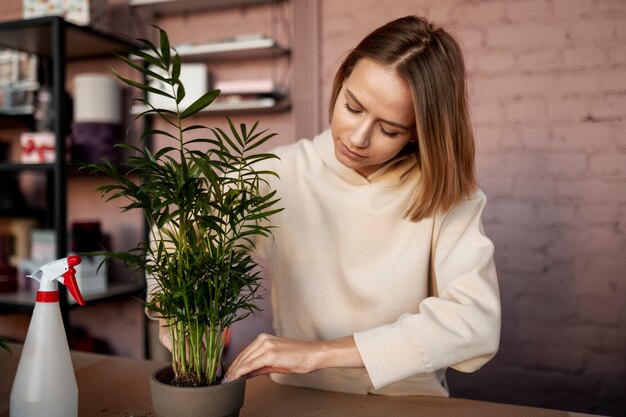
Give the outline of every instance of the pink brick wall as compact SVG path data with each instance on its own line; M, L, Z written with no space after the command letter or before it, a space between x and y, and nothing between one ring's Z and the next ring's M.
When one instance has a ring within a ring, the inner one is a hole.
M478 373L467 375L451 372L449 377L454 395L613 415L626 415L626 179L626 3L622 0L497 0L327 1L323 2L322 72L326 78L322 88L327 99L331 78L342 51L354 45L365 33L390 19L407 14L422 14L456 32L465 49L478 150L477 163L480 184L490 199L484 218L486 230L495 242L503 308L503 330L500 354Z

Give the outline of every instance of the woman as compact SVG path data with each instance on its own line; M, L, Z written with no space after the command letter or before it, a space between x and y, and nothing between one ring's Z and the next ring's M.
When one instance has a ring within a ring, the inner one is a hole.
M474 170L474 145L467 105L464 63L459 46L449 34L418 17L409 16L391 22L369 34L347 57L336 74L330 106L331 128L310 141L304 140L274 151L282 159L269 167L281 176L269 184L278 191L284 210L273 218L274 240L259 242L259 254L265 258L271 270L274 324L277 336L261 335L236 358L226 374L226 380L269 373L276 382L342 392L399 395L448 395L444 373L447 366L470 373L486 363L497 351L500 331L500 306L492 243L483 233L481 218L486 196L477 189Z

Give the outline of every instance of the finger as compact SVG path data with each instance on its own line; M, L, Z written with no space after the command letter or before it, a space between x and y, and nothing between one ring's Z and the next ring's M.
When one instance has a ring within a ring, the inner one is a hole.
M243 361L242 361L235 367L230 367L227 376L229 380L233 380L250 373L258 369L270 366L270 360L267 356L266 352L261 346L253 352Z
M242 364L249 360L252 355L262 346L264 342L268 337L269 335L261 334L241 352L239 354L231 364L228 369L226 375L232 374L232 370L238 369Z
M254 365L265 353L267 346L267 341L271 338L267 335L260 335L245 349L238 356L228 369L226 373L225 379L229 381L236 379L256 369L266 365L266 364L262 362L258 365Z
M250 362L255 358L259 356L259 352L260 348L258 347L246 355L245 354L245 358L241 358L236 364L232 364L228 369L226 375L226 380L233 380L238 378L246 374L245 370L250 367Z

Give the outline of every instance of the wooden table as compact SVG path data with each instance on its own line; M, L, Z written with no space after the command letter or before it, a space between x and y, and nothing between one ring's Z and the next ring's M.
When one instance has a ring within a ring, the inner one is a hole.
M365 396L335 393L277 385L265 377L258 377L247 381L245 404L239 416L244 417L410 417L553 417L584 416L584 414L562 411L502 404L454 398ZM150 405L149 374L164 363L158 362L76 352L71 352L79 389L79 417L156 417ZM0 351L0 417L8 417L10 391L21 351L20 345L11 345L13 354Z

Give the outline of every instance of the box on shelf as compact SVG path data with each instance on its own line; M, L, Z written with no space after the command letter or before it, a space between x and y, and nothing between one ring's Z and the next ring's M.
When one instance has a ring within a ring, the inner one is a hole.
M32 229L30 237L30 257L34 262L45 263L55 259L56 253L56 232L51 229Z
M10 115L21 115L32 114L35 109L35 99L36 93L34 90L24 89L17 89L10 87L0 87L0 112Z
M78 286L82 294L87 294L106 290L107 286L107 264L105 263L99 268L100 264L107 258L103 255L97 256L81 256L81 263L75 267L76 271L76 278Z
M39 88L39 84L37 80L37 58L35 55L8 49L0 49L0 112L11 115L20 114L31 114L34 110L36 92Z
M46 263L55 259L56 253L56 232L51 229L32 229L30 232L30 256L22 258L18 260L18 266L20 281L18 284L20 287L32 290L37 290L39 285L34 279L25 277L34 272L40 267Z
M55 153L55 135L51 132L25 132L20 135L21 155L21 163L54 163L56 158Z
M10 85L16 88L33 85L37 82L37 55L10 49L0 49L0 86Z
M107 289L107 265L105 262L99 270L98 268L104 259L107 258L103 255L98 256L81 256L81 262L76 267L76 282L82 293L86 294L103 291Z
M272 95L279 89L271 79L255 79L253 80L216 80L215 84L215 88L220 90L222 94L247 94L268 95Z
M105 31L110 30L111 24L110 17L110 13L107 0L23 0L23 16L25 19L45 16L56 15L61 16L70 22L84 26L88 26Z
M9 261L13 266L17 266L20 259L29 257L31 246L31 239L32 231L37 227L37 220L30 218L0 218L0 233L8 233L13 237L14 243L13 252L10 256Z

